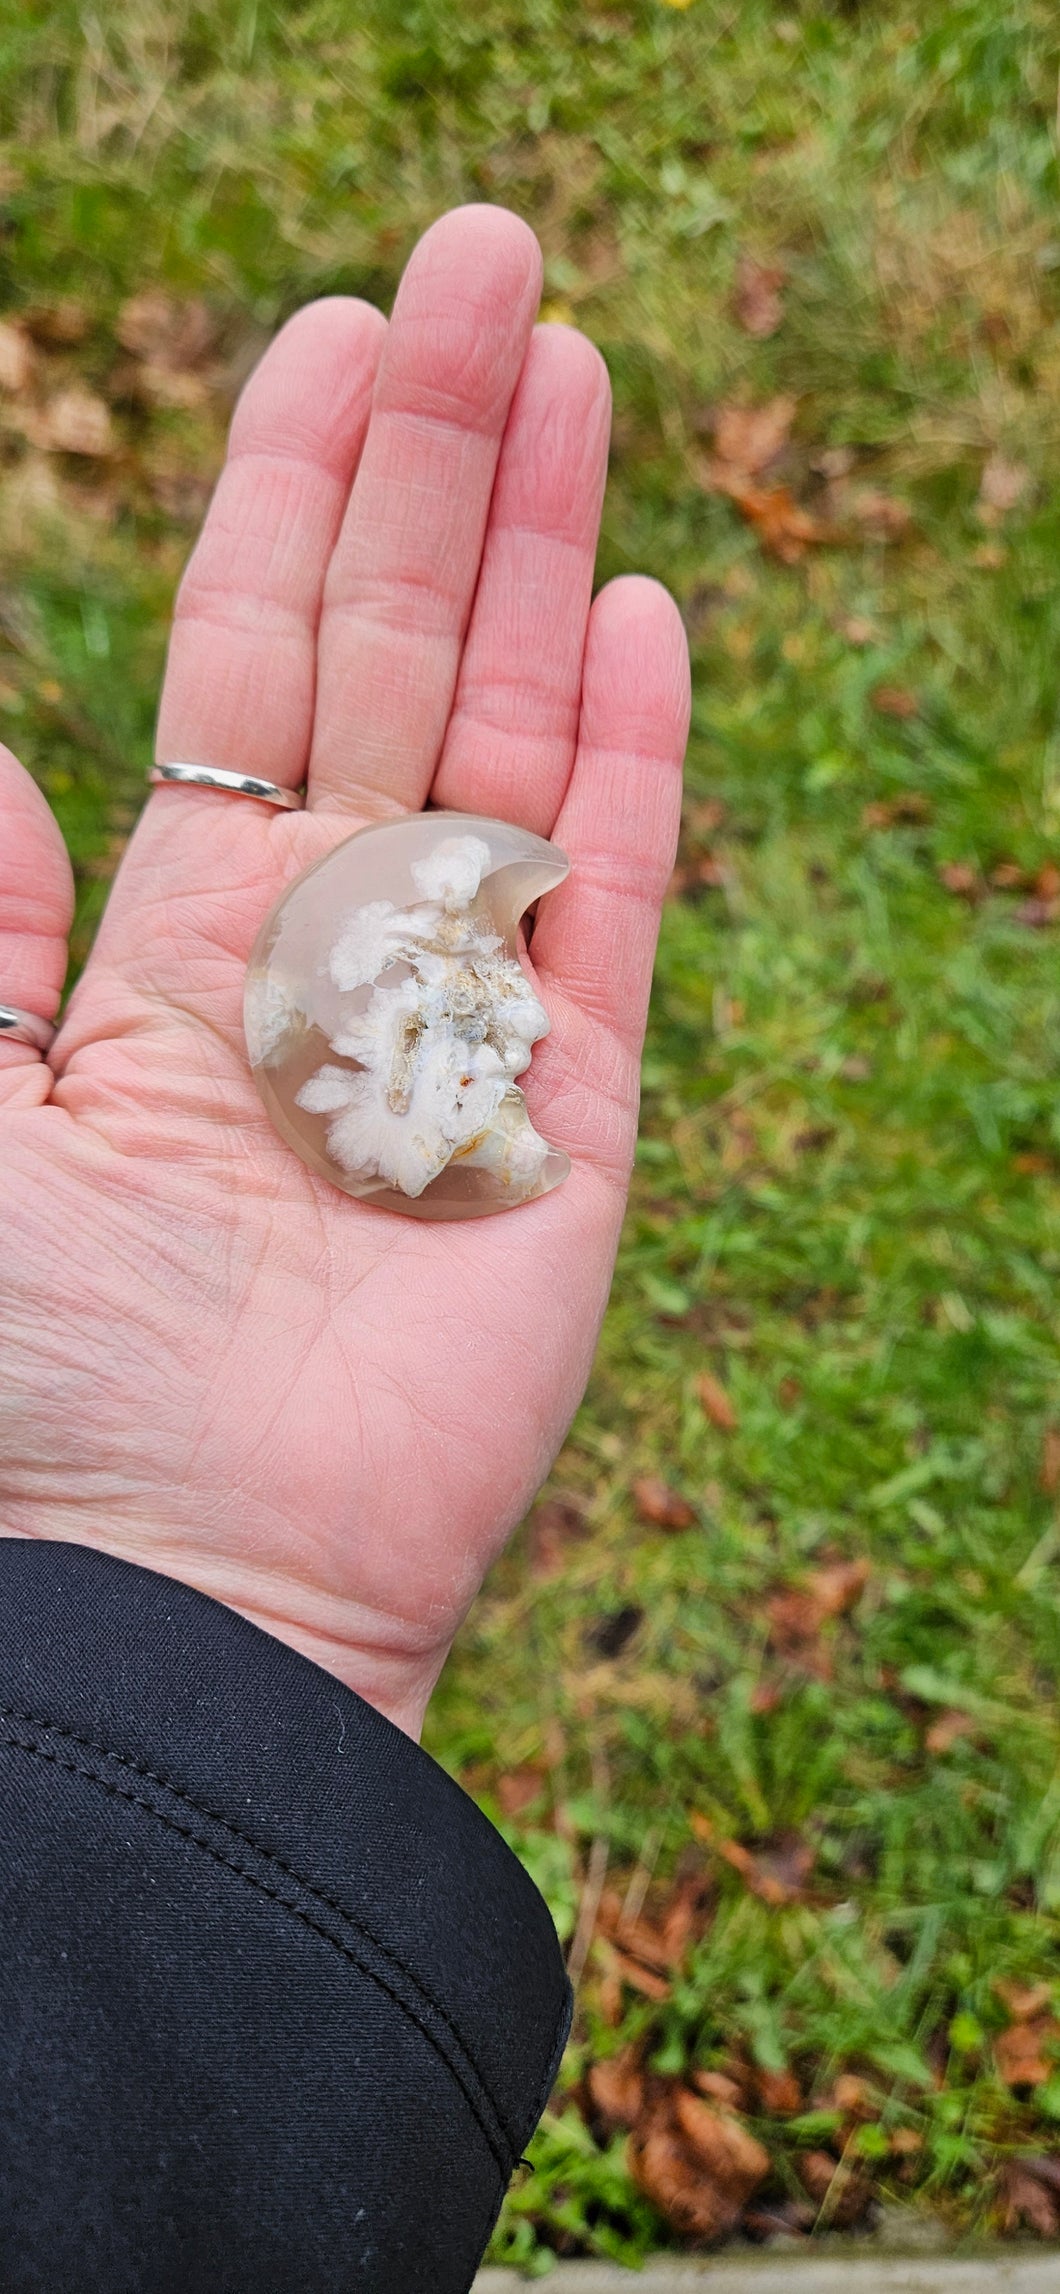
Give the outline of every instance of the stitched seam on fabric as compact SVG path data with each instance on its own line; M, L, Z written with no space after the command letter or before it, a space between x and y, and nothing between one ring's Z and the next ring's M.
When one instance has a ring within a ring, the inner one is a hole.
M504 2118L458 2028L445 2007L431 1995L411 1968L338 1900L314 1882L309 1881L274 1850L261 1845L226 1817L132 1755L41 1716L0 1703L0 1718L45 1731L81 1749L111 1759L146 1782L153 1783L183 1805L212 1822L280 1872L314 1901L323 1905L348 1927L361 1933L386 1962L398 1971L448 2032L481 2089L513 2160L520 2146Z
M9 1727L2 1732L14 1749L51 1762L116 1797L137 1806L239 1878L284 1909L340 1954L388 1996L427 2041L459 2088L499 2168L507 2177L517 2149L498 2111L497 2120L508 2151L507 2157L459 2066L451 2061L435 2034L384 1977L296 1903L188 1827L180 1824L170 1812L121 1782L95 1772L92 1768L47 1746L22 1742ZM239 1841L308 1896L328 1910L346 1926L356 1929L357 1925L344 1910L278 1858L182 1792L144 1770L144 1779L155 1782L195 1813ZM409 1973L367 1930L361 1930L369 1943L402 1972L428 2008L434 2009L434 2003ZM493 2099L444 2011L436 2010L456 2041L461 2055L481 2086L487 2103L495 2111ZM52 1732L127 1766L121 1756L57 1727ZM13 1713L0 1705L0 1718L12 1722L21 1718L26 1726L49 1730L52 1725Z

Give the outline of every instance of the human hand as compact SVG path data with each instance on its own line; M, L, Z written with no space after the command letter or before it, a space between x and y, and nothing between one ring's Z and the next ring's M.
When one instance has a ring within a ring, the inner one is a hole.
M157 752L308 785L308 810L297 814L190 788L159 788L147 803L50 1059L0 1043L0 1329L0 1533L85 1542L198 1585L331 1670L412 1734L481 1576L545 1476L583 1389L609 1285L635 1136L639 1061L659 910L674 851L688 707L687 655L676 609L654 582L626 577L589 602L608 438L608 381L597 353L573 329L534 326L541 262L532 233L504 210L470 207L440 220L412 254L388 328L374 309L342 297L308 306L284 328L248 384L233 421L228 461L177 601ZM557 840L573 861L571 878L542 905L530 962L553 1028L523 1081L532 1121L574 1164L562 1187L524 1208L465 1224L425 1224L368 1208L313 1176L271 1130L248 1068L240 1021L245 963L260 923L284 884L360 826L428 803L509 819ZM8 752L0 752L0 998L48 1015L61 992L71 901L69 862L46 802Z

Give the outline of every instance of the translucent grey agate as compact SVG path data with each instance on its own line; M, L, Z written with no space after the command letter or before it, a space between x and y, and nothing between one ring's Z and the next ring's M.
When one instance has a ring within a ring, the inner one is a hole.
M555 845L509 824L448 812L429 812L375 825L352 836L295 881L267 918L249 961L245 1000L246 1038L255 1080L275 1128L306 1164L346 1192L385 1209L432 1220L481 1216L541 1197L566 1178L570 1159L538 1137L516 1083L550 1024L518 959L517 926L527 906L563 881L570 865Z

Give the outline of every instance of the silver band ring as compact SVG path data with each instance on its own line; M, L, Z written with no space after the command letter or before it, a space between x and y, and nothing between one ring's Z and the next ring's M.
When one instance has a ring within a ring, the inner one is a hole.
M44 1054L48 1051L56 1035L56 1028L41 1017L17 1007L0 1003L0 1043L13 1042L27 1045Z
M156 785L187 785L214 788L233 795L252 798L285 809L304 809L306 792L287 789L260 777L206 765L175 762L155 765L148 770L148 781Z

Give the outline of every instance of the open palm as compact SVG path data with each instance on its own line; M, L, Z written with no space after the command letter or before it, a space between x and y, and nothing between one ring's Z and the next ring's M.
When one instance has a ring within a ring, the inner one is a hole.
M674 606L654 583L627 577L590 599L609 428L607 379L597 353L572 329L534 326L541 270L532 233L503 210L471 208L444 217L414 251L389 326L365 304L340 298L309 306L283 329L248 385L233 422L228 461L177 603L157 753L254 772L309 791L303 814L191 789L159 789L147 804L48 1065L16 1045L0 1046L0 1330L0 1531L98 1545L196 1584L305 1651L412 1732L482 1572L546 1473L582 1390L609 1282L634 1141L640 1048L661 895L673 857L687 711L687 656ZM261 919L285 883L361 825L429 803L505 818L557 839L573 860L572 877L543 905L530 957L553 1027L524 1081L533 1123L573 1158L570 1179L542 1201L470 1224L424 1224L367 1208L314 1177L271 1131L249 1073L240 1025L244 966ZM51 813L14 759L0 751L0 999L54 1011L66 962L70 869Z

